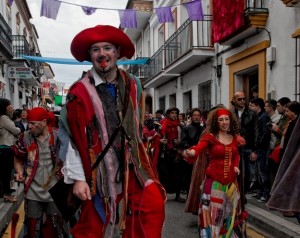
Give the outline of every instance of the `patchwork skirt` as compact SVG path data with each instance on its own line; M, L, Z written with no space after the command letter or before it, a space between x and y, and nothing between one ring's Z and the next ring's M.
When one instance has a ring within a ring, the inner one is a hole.
M237 183L232 183L224 185L217 181L215 181L208 177L207 176L202 185L202 192L200 198L199 208L198 215L199 233L199 237L204 238L225 238L232 237L230 238L243 237L243 229L245 229L243 222L247 214L241 212L239 208L239 203L240 195Z

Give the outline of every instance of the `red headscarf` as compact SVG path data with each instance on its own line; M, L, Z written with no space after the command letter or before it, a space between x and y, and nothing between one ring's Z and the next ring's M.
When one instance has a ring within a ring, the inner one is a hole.
M30 110L28 110L28 114L27 119L29 121L41 121L45 119L47 120L47 123L50 119L50 116L48 111L45 108L41 107L36 107Z
M219 117L223 115L225 115L230 116L230 112L226 109L224 108L220 108L222 109L218 109L216 113L217 117Z

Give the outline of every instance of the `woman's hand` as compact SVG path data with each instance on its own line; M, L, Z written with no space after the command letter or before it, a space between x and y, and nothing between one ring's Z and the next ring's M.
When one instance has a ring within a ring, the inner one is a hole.
M235 174L236 172L238 176L240 173L240 171L238 167L234 167Z
M246 141L245 140L241 135L237 135L237 138L238 146L242 146L246 145Z
M196 153L194 149L188 150L190 149L185 149L182 154L184 157L194 157Z

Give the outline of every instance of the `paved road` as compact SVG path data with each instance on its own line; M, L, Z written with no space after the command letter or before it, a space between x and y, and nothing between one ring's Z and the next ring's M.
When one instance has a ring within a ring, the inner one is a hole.
M174 200L175 194L171 195L168 195L168 200L166 203L166 216L165 223L163 229L163 233L162 238L199 238L197 230L197 216L189 213L184 213L184 204L178 202ZM24 214L24 209L22 205L15 210L20 216L19 221L17 228L16 234L20 234L22 237L22 226L23 222L22 218ZM254 227L248 226L247 229L248 238L269 238L258 233ZM11 238L11 230L9 225L4 234L2 238ZM117 231L113 238L122 238ZM0 200L0 204L5 205L1 202ZM182 197L186 197L183 194Z

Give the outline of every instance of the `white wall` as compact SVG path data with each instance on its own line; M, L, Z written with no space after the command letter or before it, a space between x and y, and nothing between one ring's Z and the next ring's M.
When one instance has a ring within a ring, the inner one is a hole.
M264 40L270 40L271 42L271 46L276 48L276 61L271 70L267 65L267 73L266 94L275 89L274 99L278 99L284 96L287 96L294 100L295 68L294 69L295 61L295 39L290 36L300 27L300 8L294 7L286 7L282 1L265 1L266 5L269 9L269 14L266 28L270 33L271 39L269 37L268 32L264 30L257 35L246 40L241 46L222 55L223 59L225 59L246 49ZM221 88L228 89L228 66L223 63L221 84ZM222 93L221 101L228 102L229 100L228 95ZM220 46L220 50L227 47Z

